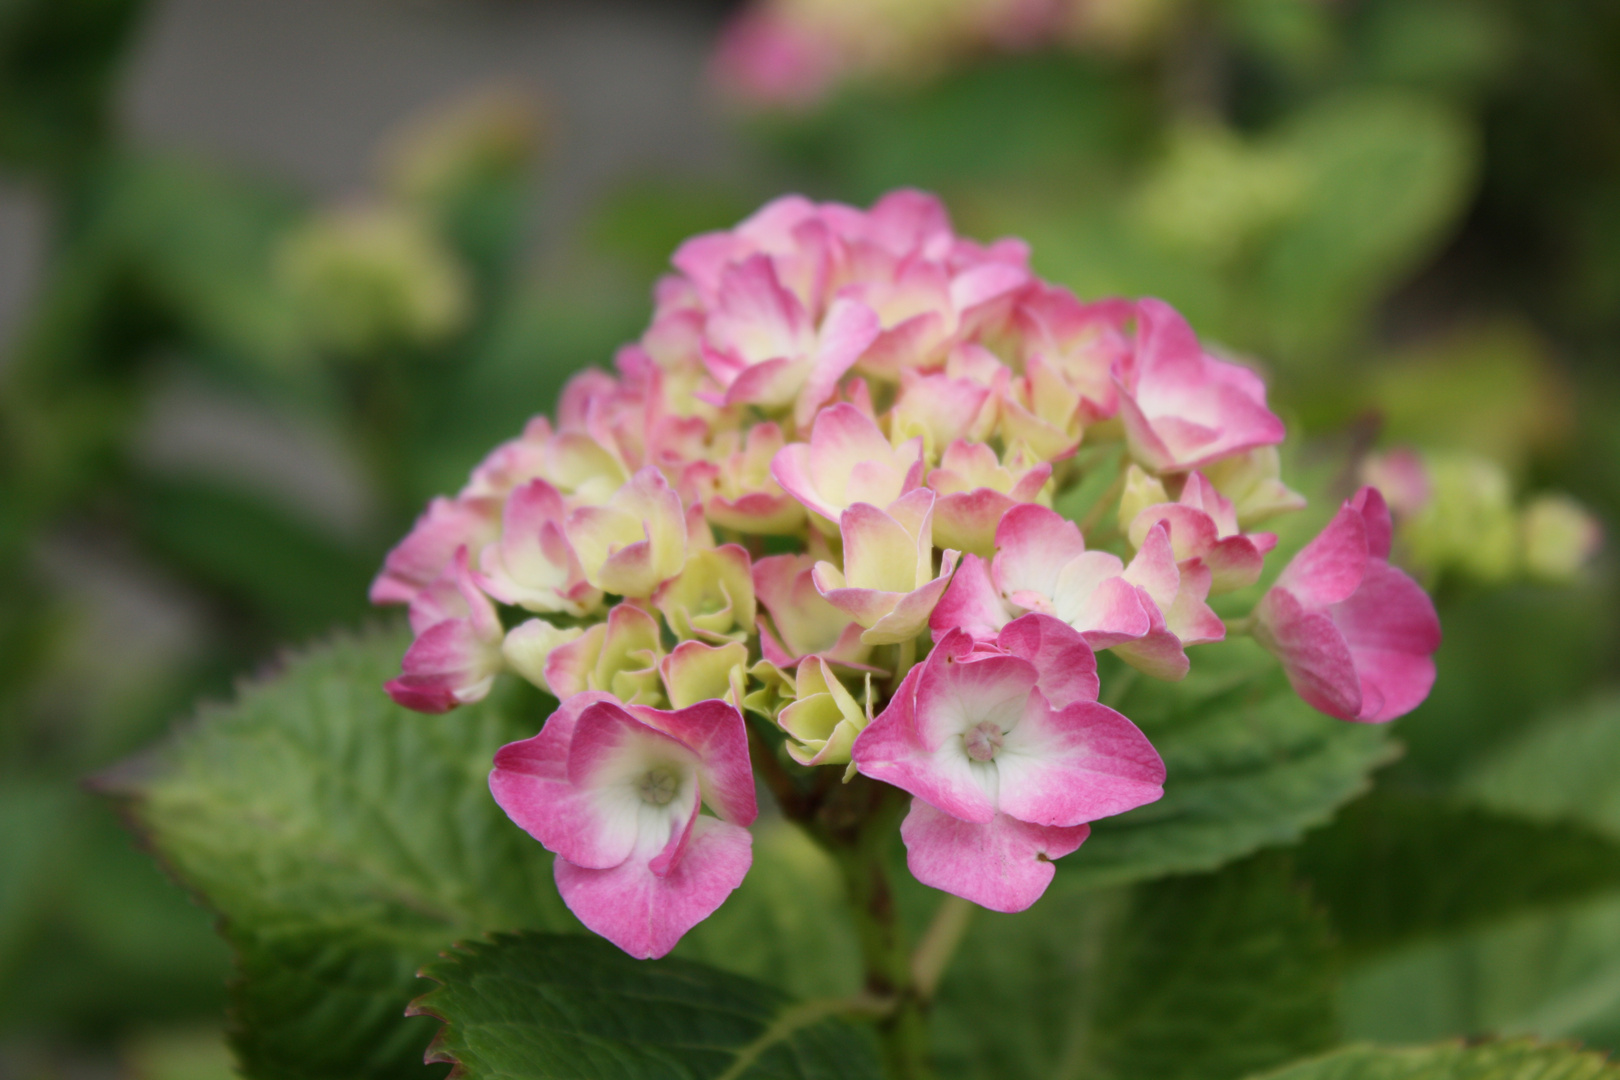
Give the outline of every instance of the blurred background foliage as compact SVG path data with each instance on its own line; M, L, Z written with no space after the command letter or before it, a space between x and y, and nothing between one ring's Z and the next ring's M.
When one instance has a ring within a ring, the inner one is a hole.
M1436 590L1447 635L1433 698L1394 730L1406 751L1345 814L1298 845L1207 874L1099 893L1059 889L1023 922L989 916L976 923L955 986L1007 986L1006 1002L1027 1000L1030 972L1059 956L1044 1013L1001 1017L1002 1041L966 1046L941 1029L942 1056L963 1075L1234 1076L1349 1037L1398 1042L1494 1032L1569 1036L1620 1048L1620 610L1612 551L1583 564L1585 513L1613 532L1620 506L1620 6L1589 0L1088 0L1095 24L1136 28L1053 47L959 49L841 81L815 102L777 110L714 96L746 150L734 175L699 180L641 170L601 188L540 272L526 264L539 189L567 146L540 100L511 89L470 89L379 146L369 187L336 203L275 177L131 139L117 118L125 62L149 6L139 0L0 1L0 169L49 207L49 258L0 360L0 1075L211 1079L230 1068L219 1034L229 956L208 923L81 783L154 741L199 698L217 698L288 645L367 620L366 586L383 553L431 493L454 489L482 452L552 404L561 382L639 332L651 284L683 236L732 223L781 189L864 203L894 185L939 191L968 235L1027 237L1038 271L1083 295L1156 294L1179 306L1208 340L1265 368L1323 506L1406 447L1422 462L1433 491L1400 525L1400 556ZM1236 975L1227 1000L1180 983L1168 999L1131 979L1181 966ZM1119 990L1110 1008L1063 996L1091 977ZM1232 1002L1276 992L1291 1003L1274 1015L1234 1014ZM696 3L686 15L716 37L732 11ZM1053 1032L1083 1013L1092 1034L1053 1044ZM199 423L240 452L198 452Z

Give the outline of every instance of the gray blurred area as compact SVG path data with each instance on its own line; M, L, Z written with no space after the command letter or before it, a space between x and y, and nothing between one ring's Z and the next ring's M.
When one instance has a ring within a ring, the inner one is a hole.
M623 0L434 0L165 0L150 12L126 76L123 123L130 138L146 144L189 151L279 177L323 197L343 197L365 186L379 142L403 121L432 107L490 84L517 85L541 96L547 117L550 152L537 216L536 256L565 247L571 225L607 183L626 174L670 171L699 178L735 170L739 151L705 100L701 73L720 10L714 6ZM44 216L28 191L0 189L0 340L8 340L38 272L47 236Z

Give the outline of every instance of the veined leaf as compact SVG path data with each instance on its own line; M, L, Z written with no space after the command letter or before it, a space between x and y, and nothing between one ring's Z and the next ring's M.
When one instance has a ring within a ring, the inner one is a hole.
M1329 907L1339 939L1354 953L1366 953L1397 946L1425 936L1455 934L1486 921L1577 901L1620 888L1620 844L1605 836L1571 824L1545 824L1456 804L1440 798L1398 791L1381 791L1350 806L1330 827L1310 835L1296 856L1316 895Z
M1540 721L1475 764L1456 784L1459 795L1501 812L1520 814L1540 820L1578 821L1620 837L1620 786L1614 781L1620 774L1620 697L1608 696Z
M1333 1045L1337 1038L1335 965L1327 922L1295 883L1287 859L1267 854L1211 874L1170 878L1125 890L1085 891L1062 881L1030 911L1013 915L979 914L942 989L933 1030L942 1065L951 1076L1062 1080L1083 1077L1168 1080L1229 1080Z
M232 1039L245 1073L253 1078L426 1076L421 1056L433 1030L429 1021L403 1019L405 1005L421 990L415 971L456 940L495 929L572 927L551 882L550 856L507 820L488 795L487 776L494 750L507 741L533 734L549 711L546 702L514 684L451 717L422 716L392 705L380 685L396 672L407 638L392 630L337 640L293 658L270 680L246 686L232 705L205 709L198 722L146 761L109 780L158 857L217 914L236 955L238 974L232 990Z
M636 961L601 939L583 936L497 935L493 941L467 944L423 971L443 985L416 1002L412 1011L440 1018L446 1025L432 1048L434 1060L453 1063L466 1080L556 1080L580 1078L715 1080L876 1080L881 1075L871 1036L837 1017L836 1003L796 1004L768 986L684 960Z
M1603 1056L1566 1046L1543 1045L1527 1041L1511 1041L1472 1046L1454 1044L1423 1048L1395 1049L1353 1046L1267 1074L1264 1080L1609 1080L1620 1075L1620 1068L1607 1062Z
M1393 757L1394 749L1382 726L1343 723L1316 712L1294 695L1275 660L1247 640L1197 648L1191 673L1180 683L1158 682L1118 670L1103 680L1105 690L1133 679L1119 699L1109 702L1139 725L1165 759L1168 775L1162 800L1093 826L1093 834L1078 852L1057 863L1061 872L1093 885L1118 884L1172 874L1209 870L1268 846L1291 843L1366 788L1370 772Z

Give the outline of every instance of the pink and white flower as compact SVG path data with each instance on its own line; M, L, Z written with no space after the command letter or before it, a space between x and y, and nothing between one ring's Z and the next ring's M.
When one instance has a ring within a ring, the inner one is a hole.
M538 736L504 746L496 755L489 786L496 801L519 826L557 855L553 870L564 902L586 926L637 958L666 955L687 931L714 912L747 874L752 858L749 826L758 814L743 719L734 707L716 700L673 711L622 705L604 693L569 698L548 720ZM708 805L717 817L701 815L701 806Z
M499 618L488 598L477 588L468 564L466 546L457 549L450 566L440 578L421 592L412 605L412 627L417 636L402 659L402 674L384 687L396 703L420 712L439 713L486 697L504 663L501 650L503 633Z
M1039 898L1055 873L1051 861L1076 849L1087 836L1089 822L1152 802L1162 795L1164 765L1146 738L1129 720L1082 693L1059 708L1041 691L1042 674L1034 662L1011 651L985 654L968 634L953 630L940 641L925 662L912 670L887 708L856 739L851 753L859 772L904 789L915 797L902 831L912 872L920 881L998 911L1021 911ZM1066 647L1089 651L1076 635Z
M638 472L602 506L583 506L569 513L563 529L579 560L586 581L600 590L628 597L647 598L663 582L677 575L685 564L687 549L687 528L681 500L655 468L644 468Z
M500 539L483 548L478 584L491 596L503 603L520 606L532 611L582 616L602 603L602 592L587 581L580 563L563 532L564 501L555 488L543 479L532 480L513 491L505 502Z
M453 499L441 497L433 498L408 535L386 556L383 569L370 587L370 601L375 604L410 604L419 592L437 580L450 565L457 549L479 550L498 535L501 507L498 500L490 497L464 496Z
M819 323L796 295L779 284L772 259L760 253L726 269L721 277L715 305L708 317L704 358L710 373L724 389L726 404L752 404L768 409L791 409L796 423L809 424L819 406L833 396L838 382L881 332L877 315L863 303L846 297L835 298Z
M1212 573L1211 592L1223 594L1258 582L1266 554L1276 546L1276 535L1267 533L1241 534L1234 504L1219 493L1200 472L1194 471L1187 477L1178 501L1145 506L1128 524L1127 534L1133 546L1141 547L1149 531L1161 522L1168 530L1175 558L1182 565L1197 559Z
M957 440L945 449L939 467L928 474L927 483L938 497L935 508L934 533L937 545L989 557L994 552L996 531L1001 521L1017 504L1037 501L1051 477L1052 465L1025 455L1018 445L1009 450L1004 464L987 444Z
M861 639L867 645L894 644L915 638L928 624L929 615L944 592L960 553L946 549L937 575L933 565L932 520L934 493L920 488L891 503L887 511L859 501L843 513L840 526L844 552L842 570L825 561L817 563L811 575L816 588L823 598L866 628Z
M1434 654L1442 636L1433 603L1415 581L1388 563L1392 526L1387 506L1376 488L1363 487L1338 513L1323 531L1296 555L1255 609L1255 638L1279 658L1296 692L1317 710L1346 721L1387 722L1412 710L1426 698L1435 678Z
M837 523L846 509L860 502L883 508L921 485L925 467L921 437L909 439L897 447L892 446L872 418L850 403L839 403L821 411L815 419L809 443L790 443L774 457L771 472L785 491L828 523Z
M1111 553L1087 550L1078 527L1047 508L1025 503L1010 510L996 532L997 552L991 561L967 555L930 619L936 638L957 627L980 639L993 636L1016 615L1030 611L1050 615L1079 632L1093 649L1114 649L1124 660L1158 678L1180 679L1189 667L1183 647L1224 638L1224 624L1206 605L1211 573L1199 563L1178 567L1165 525L1154 524L1130 565Z
M828 602L815 587L813 570L819 559L808 554L768 556L752 564L756 597L770 615L771 629L761 628L761 648L765 659L782 668L791 667L804 657L814 654L845 665L864 663L873 647L861 641L864 628L845 612Z
M685 471L684 486L691 489L692 501L701 503L710 522L719 527L752 534L779 535L793 534L804 526L806 518L802 505L786 493L771 474L771 462L786 443L778 424L766 421L749 429L741 448L732 450L714 462L707 461L695 462Z
M1123 421L1132 456L1147 468L1160 473L1187 470L1257 447L1281 442L1286 434L1282 423L1266 406L1265 382L1248 368L1209 357L1184 319L1165 302L1149 298L1136 302L1137 325L1132 349L1117 362L1114 369Z

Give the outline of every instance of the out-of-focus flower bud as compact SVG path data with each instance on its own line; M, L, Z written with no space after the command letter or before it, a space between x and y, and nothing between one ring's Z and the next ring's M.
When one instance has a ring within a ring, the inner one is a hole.
M546 120L535 95L511 86L488 87L427 113L402 128L386 146L381 163L385 181L394 194L412 203L437 204L489 176L520 172L532 160L542 144Z
M368 355L397 346L422 347L441 341L463 327L470 311L470 291L464 269L421 220L406 212L380 206L360 206L321 216L287 237L276 257L276 274L301 311L307 334L319 345L347 354Z
M1513 506L1510 481L1504 469L1489 460L1468 455L1429 455L1427 463L1433 495L1419 512L1404 522L1398 534L1408 558L1417 569L1432 576L1453 568L1483 582L1501 582L1510 578L1518 568L1519 540L1518 517Z
M1378 488L1396 519L1403 520L1420 513L1432 496L1432 484L1421 454L1410 448L1400 447L1386 453L1369 455L1361 466L1360 475L1363 483Z
M1523 551L1525 569L1531 576L1553 582L1572 581L1602 546L1603 530L1597 519L1575 500L1566 495L1554 493L1538 496L1530 501L1522 516Z
M1146 229L1163 244L1217 263L1231 259L1265 231L1289 217L1305 192L1306 173L1304 165L1292 152L1249 144L1231 131L1210 124L1174 131L1165 160L1138 196L1135 210Z

